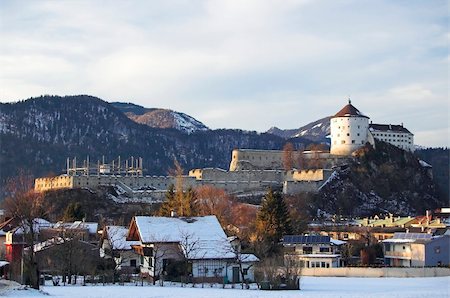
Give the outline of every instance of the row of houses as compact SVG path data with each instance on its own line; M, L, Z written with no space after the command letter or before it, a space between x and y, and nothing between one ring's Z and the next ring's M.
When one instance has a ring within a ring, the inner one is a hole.
M108 225L100 228L98 223L80 221L51 223L42 219L35 219L35 246L26 248L24 228L14 219L9 219L0 225L0 253L7 263L11 265L9 274L12 279L20 280L21 275L20 261L26 251L32 249L36 254L41 272L56 275L93 275L110 270L118 274L138 274L142 277L151 280L163 279L170 280L185 278L195 282L230 282L253 281L255 265L259 260L254 254L243 253L238 237L228 237L215 216L189 217L165 217L135 216L128 226ZM411 232L404 229L413 229L417 219L395 217L364 219L353 225L338 225L341 230L337 234L336 225L311 225L309 235L286 235L281 240L285 258L297 266L305 268L333 268L347 266L348 259L344 254L353 241L366 240L367 231L378 231L383 237L370 237L383 248L383 265L388 266L417 267L432 266L449 266L450 234L448 228L436 228L438 221L427 215L427 220L423 220L429 227L423 232Z
M238 237L227 237L215 216L191 217L163 217L135 216L128 227L118 226L106 226L100 230L97 223L78 221L70 223L61 222L54 224L42 219L36 219L35 226L36 243L32 248L26 247L23 228L11 219L0 225L0 239L4 248L2 252L6 261L11 264L10 278L20 280L22 273L19 268L20 260L29 249L33 249L36 254L41 273L62 275L69 274L95 274L109 269L117 273L139 273L141 277L153 280L164 278L170 279L184 277L192 281L213 282L238 282L254 280L254 264L260 260L255 255L242 252Z

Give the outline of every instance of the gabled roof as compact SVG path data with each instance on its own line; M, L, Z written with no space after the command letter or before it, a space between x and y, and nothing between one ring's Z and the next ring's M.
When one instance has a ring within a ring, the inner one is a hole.
M215 216L191 217L163 217L135 216L131 222L129 234L126 240L140 240L142 244L161 243L179 243L187 239L191 246L195 242L195 251L188 256L191 259L218 259L234 258L235 255L225 233L220 224Z
M87 230L91 234L96 234L98 229L98 223L94 222L75 221L73 222L59 222L54 225L55 230L56 229L61 228L67 229L82 230Z
M127 241L126 238L128 233L128 229L127 227L119 226L106 226L106 236L113 250L130 250L132 249L132 245L137 245L141 242L137 241Z
M370 117L366 116L360 112L357 108L352 105L350 101L349 102L346 106L345 106L331 118L340 117L361 117L368 118Z
M392 238L384 240L383 242L391 242L395 243L396 242L402 243L403 242L414 242L417 240L431 240L432 236L431 234L423 233L408 233L396 232Z
M369 124L369 130L374 131L390 132L399 133L407 133L412 134L410 131L401 125L381 124L371 124L373 123Z

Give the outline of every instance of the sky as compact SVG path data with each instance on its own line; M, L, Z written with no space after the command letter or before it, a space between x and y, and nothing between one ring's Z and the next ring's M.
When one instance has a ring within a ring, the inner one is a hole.
M55 95L89 94L110 102L117 101L131 102L150 108L167 108L189 114L211 128L236 128L263 132L274 126L284 129L297 128L323 117L335 114L346 104L349 96L355 106L375 123L404 124L415 136L415 143L424 146L449 147L449 41L450 43L448 1L390 0L326 0L245 0L200 1L196 0L162 1L26 1L2 0L0 4L0 102L12 102L46 94Z

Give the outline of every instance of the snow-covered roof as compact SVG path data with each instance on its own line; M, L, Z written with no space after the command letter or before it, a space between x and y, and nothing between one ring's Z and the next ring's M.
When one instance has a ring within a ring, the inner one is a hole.
M415 242L415 239L395 239L392 238L384 240L381 242L388 243L408 243Z
M64 243L66 241L70 241L69 237L65 239L61 237L55 237L39 243L36 243L33 247L34 252L38 252L46 249L54 245L56 245Z
M98 229L98 223L94 222L93 222L73 221L75 222L59 222L54 225L54 228L76 229L84 229L88 230L90 234L96 234Z
M260 259L253 254L246 254L242 253L241 255L240 253L240 258L241 262L258 262L259 260Z
M33 221L33 228L35 232L39 232L40 230L44 228L48 228L52 227L53 224L50 222L44 219L40 218L35 218ZM19 226L15 231L15 233L20 234L24 233L23 232L24 227L28 230L28 226L24 226L26 225L22 226Z
M235 258L233 250L220 224L215 216L193 217L159 217L137 216L134 218L142 243L181 243L187 239L189 244L194 246L194 250L191 251L188 256L191 259L214 259Z
M346 241L344 241L336 239L331 238L330 241L333 245L338 245L336 246L342 245L346 243Z
M126 238L128 233L128 229L127 227L119 226L107 226L106 229L107 237L112 249L117 250L130 250L132 249L132 245L137 245L141 242L137 241L127 241Z
M9 264L9 262L5 261L0 261L0 267L3 267Z

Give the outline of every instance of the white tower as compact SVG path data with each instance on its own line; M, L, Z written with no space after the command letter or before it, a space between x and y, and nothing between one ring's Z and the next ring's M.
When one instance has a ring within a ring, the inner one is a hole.
M369 138L368 134L369 122L369 117L364 115L352 105L349 99L349 103L344 107L330 119L331 145L330 153L334 155L351 155L352 152L364 146Z

